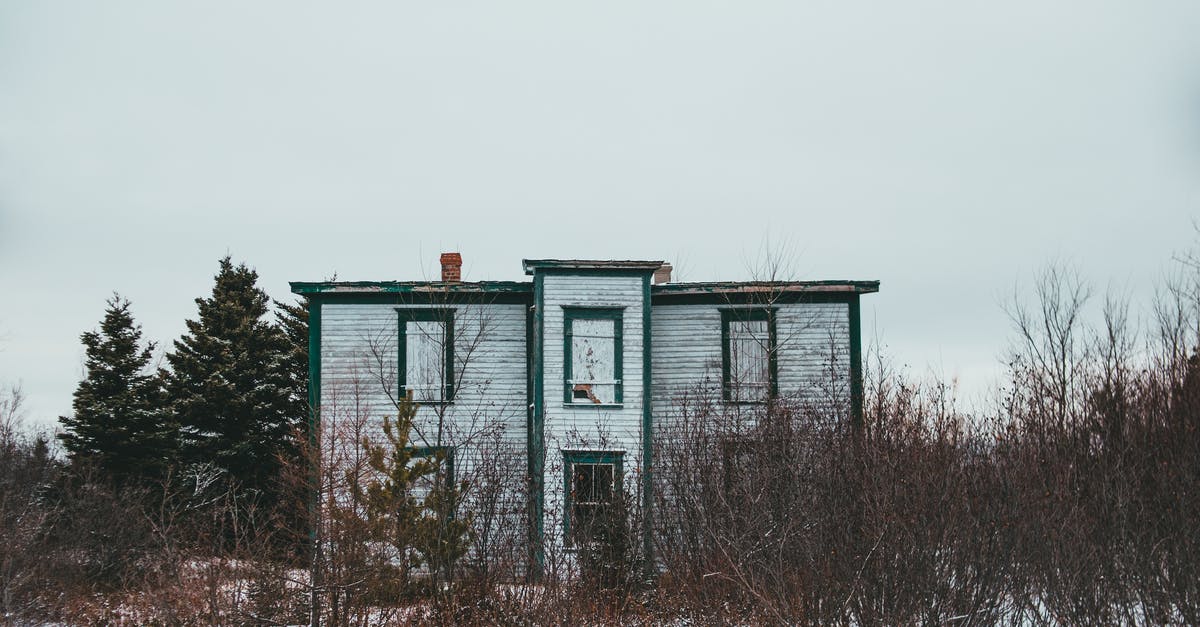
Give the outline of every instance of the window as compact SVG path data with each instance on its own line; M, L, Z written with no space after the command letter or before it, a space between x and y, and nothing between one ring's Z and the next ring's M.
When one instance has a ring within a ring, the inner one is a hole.
M411 394L415 402L450 402L454 397L454 311L450 309L399 309L398 359L399 386L401 395Z
M455 479L455 462L454 448L445 446L410 447L412 462L427 460L437 465L434 472L422 478L416 487L423 494L428 494L431 490L440 475L444 486L453 486Z
M723 400L734 402L764 402L777 392L776 338L774 309L723 309L722 314L722 348Z
M617 522L611 519L618 511L614 506L622 480L622 453L607 451L564 451L565 488L566 502L564 521L565 537L569 545L592 542L602 533L601 525Z
M622 309L598 309L564 308L564 402L573 405L612 405L622 403Z

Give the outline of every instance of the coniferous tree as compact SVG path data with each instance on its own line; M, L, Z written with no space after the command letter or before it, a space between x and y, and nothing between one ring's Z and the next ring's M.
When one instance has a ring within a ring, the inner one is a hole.
M368 465L376 475L363 486L356 477L349 476L351 498L363 506L367 526L376 540L393 551L391 562L400 566L401 584L407 583L408 569L425 564L437 585L451 578L455 563L466 554L471 541L471 515L455 516L468 486L466 482L455 482L450 472L451 463L444 448L420 456L411 444L409 437L417 407L409 395L398 403L395 419L383 416L383 440L375 441L368 437L363 440ZM423 497L418 494L423 483L425 488Z
M175 426L161 407L163 398L158 377L148 371L154 347L153 343L141 346L141 327L135 324L129 310L130 302L115 294L109 299L100 330L82 333L81 339L86 351L86 378L80 382L74 394L74 415L59 418L65 431L59 436L73 463L93 463L102 474L119 482L160 479L173 458L175 450Z
M310 518L315 508L316 461L317 443L311 439L316 432L310 428L313 418L310 414L308 392L309 366L308 362L309 320L309 302L305 299L293 304L276 302L278 325L284 339L284 354L289 412L293 419L297 449L296 464L287 475L293 485L288 497L278 508L280 529L279 537L300 555L299 549L312 547L310 541L313 528Z
M294 431L299 418L291 406L286 340L279 328L264 319L270 299L256 284L258 273L242 264L235 267L228 256L222 259L210 298L197 298L199 319L186 321L188 332L174 343L174 352L167 355L172 370L166 376L166 387L180 430L182 460L191 463L210 463L228 473L229 479L242 489L259 491L269 503L275 502L280 461L296 454Z
M277 301L277 316L285 341L285 356L288 380L288 391L292 413L303 421L300 425L306 428L309 415L308 382L309 376L308 350L309 334L309 302L305 299L291 305Z

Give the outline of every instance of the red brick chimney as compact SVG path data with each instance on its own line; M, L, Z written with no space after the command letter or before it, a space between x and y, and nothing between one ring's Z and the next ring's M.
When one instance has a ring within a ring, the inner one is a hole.
M665 263L653 272L653 280L654 284L661 284L671 282L672 266L670 263Z
M448 252L440 254L440 259L442 271L442 282L461 282L461 272L462 260L461 255L457 252Z

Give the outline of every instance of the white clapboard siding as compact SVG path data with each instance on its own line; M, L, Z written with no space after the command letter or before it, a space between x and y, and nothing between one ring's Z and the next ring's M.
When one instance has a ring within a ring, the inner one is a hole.
M569 449L623 451L623 473L625 488L629 494L638 495L638 479L640 475L643 401L643 277L549 274L544 277L543 321L544 343L545 462L544 497L546 542L555 542L561 538L564 479L562 450ZM621 407L578 407L564 404L564 307L622 308L622 399Z
M657 305L652 310L652 389L655 424L668 424L684 402L720 402L722 391L721 309L729 306L709 304ZM813 404L826 403L830 394L841 394L842 402L848 402L849 374L849 343L848 305L842 303L799 303L776 305L776 353L779 393L782 398Z
M823 413L830 421L849 412L850 359L849 310L846 303L806 303L779 306L776 315L778 381L780 397L788 401L805 404Z
M471 305L437 305L455 310L455 377L457 384L452 404L419 406L411 441L412 446L436 446L438 425L442 424L442 445L455 447L455 477L472 483L466 507L472 510L496 473L504 475L505 493L500 501L500 526L508 530L523 529L525 512L522 491L527 473L527 447L526 306L519 304L479 304ZM398 385L398 308L423 308L390 304L325 304L321 311L321 415L323 421L350 421L356 416L365 417L373 433L379 434L383 416L394 416Z

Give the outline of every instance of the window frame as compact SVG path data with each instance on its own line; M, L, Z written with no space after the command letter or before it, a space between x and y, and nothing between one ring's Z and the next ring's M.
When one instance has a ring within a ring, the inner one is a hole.
M444 482L446 487L452 487L455 482L455 446L412 446L408 447L410 460L421 458L427 458L435 456L439 452L444 452Z
M778 397L778 348L776 324L777 307L758 307L754 308L721 308L722 397L726 403L747 404L763 404ZM730 324L734 322L752 322L765 320L768 334L767 357L768 380L767 393L763 399L735 399L733 393L731 362Z
M563 406L577 407L609 408L623 405L623 322L624 308L614 307L563 307L563 334L564 338L563 367ZM574 320L612 320L614 331L614 361L613 372L614 386L613 403L574 403L573 390L573 354L572 350L573 328Z
M575 503L573 485L574 468L576 464L593 465L613 465L612 498L607 502L610 506L615 503L619 490L623 490L623 459L624 451L610 450L563 450L563 502L564 506L563 517L564 546L573 547L577 544L572 534L572 521L574 517L573 511Z
M432 404L447 404L453 402L455 391L454 345L455 333L455 308L397 308L398 319L397 348L399 397L403 398L409 394L407 378L407 323L412 322L441 322L443 326L443 380L441 398L436 400L413 400L419 403Z

